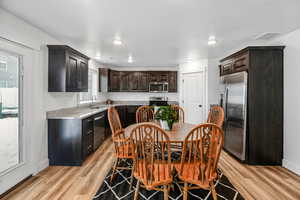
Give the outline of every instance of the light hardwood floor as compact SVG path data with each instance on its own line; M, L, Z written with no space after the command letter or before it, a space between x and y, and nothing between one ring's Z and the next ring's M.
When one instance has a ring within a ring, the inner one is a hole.
M88 158L82 167L68 167L52 166L26 181L1 199L6 200L56 200L60 199L69 200L91 200L99 187L102 183L103 179L110 169L113 163L114 158L113 153L114 149L111 140L107 140L93 155ZM265 166L250 166L241 164L226 153L222 151L219 166L234 185L246 199L265 200L286 200L291 199L300 200L300 177L281 167Z

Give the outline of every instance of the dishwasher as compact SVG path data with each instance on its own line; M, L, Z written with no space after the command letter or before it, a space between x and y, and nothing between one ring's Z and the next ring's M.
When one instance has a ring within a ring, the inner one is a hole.
M95 152L104 141L105 139L105 112L101 112L103 113L96 114L94 117L94 150Z

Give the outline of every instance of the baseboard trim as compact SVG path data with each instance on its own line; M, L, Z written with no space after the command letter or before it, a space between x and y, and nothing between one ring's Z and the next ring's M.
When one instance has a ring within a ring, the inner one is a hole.
M45 159L41 161L40 161L37 168L36 169L35 173L33 174L35 175L49 166L49 159Z
M283 167L284 167L297 174L298 175L300 175L300 165L297 164L293 162L289 161L285 159L283 159Z

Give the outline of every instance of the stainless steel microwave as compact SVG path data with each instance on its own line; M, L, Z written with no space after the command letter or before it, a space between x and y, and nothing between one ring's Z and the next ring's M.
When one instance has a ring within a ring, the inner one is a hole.
M168 82L150 82L149 85L149 92L158 93L167 93L168 91Z

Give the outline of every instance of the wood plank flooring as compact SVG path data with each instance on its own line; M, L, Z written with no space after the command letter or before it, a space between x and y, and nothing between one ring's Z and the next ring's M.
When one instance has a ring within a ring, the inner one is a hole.
M93 155L88 158L82 167L69 167L53 166L49 167L35 176L29 179L20 185L14 190L3 197L2 200L87 200L91 200L94 195L102 183L103 179L110 169L114 161L113 150L113 145L111 140L107 140ZM238 162L226 153L222 151L219 166L234 185L246 199L265 200L287 200L291 199L300 200L300 177L281 167L265 166L252 166L244 165Z

